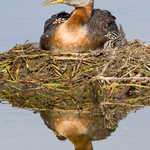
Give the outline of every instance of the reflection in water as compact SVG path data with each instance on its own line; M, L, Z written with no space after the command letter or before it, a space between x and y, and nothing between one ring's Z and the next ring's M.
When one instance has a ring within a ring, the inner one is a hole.
M106 118L109 116L104 115L103 111L94 112L92 113L88 112L70 111L41 111L40 114L46 126L54 132L59 140L63 140L68 139L74 144L75 150L92 150L92 141L95 140L101 140L107 138L117 127L118 121L123 117L121 116L115 119L115 115L118 115L114 113L113 114L112 118ZM110 123L111 121L111 126L105 125ZM112 120L114 121L112 124Z
M108 99L109 100L102 100L102 97L98 98L96 94L97 90L89 87L91 86L86 86L86 88L80 88L72 93L70 89L69 93L65 92L59 91L46 88L41 89L41 88L37 89L35 85L33 88L33 83L31 83L32 87L28 82L24 85L23 83L19 84L16 82L12 82L4 81L4 87L1 87L0 93L0 97L6 100L14 106L25 108L29 108L39 112L47 127L52 130L60 140L68 139L74 144L75 150L92 150L92 141L97 140L101 140L106 138L111 135L111 133L115 131L118 126L118 122L123 118L130 112L139 108L150 105L150 101L149 97L146 99L137 98L134 102L133 99L122 100L118 100L120 101ZM96 103L95 98L96 96L96 100L99 99L99 103ZM75 97L77 99L72 99ZM26 87L26 89L23 88Z

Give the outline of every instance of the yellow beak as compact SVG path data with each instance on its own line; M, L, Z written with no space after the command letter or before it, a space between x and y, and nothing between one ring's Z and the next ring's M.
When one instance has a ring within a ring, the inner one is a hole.
M51 0L49 1L45 2L41 5L43 6L46 6L60 3L64 3L64 0Z

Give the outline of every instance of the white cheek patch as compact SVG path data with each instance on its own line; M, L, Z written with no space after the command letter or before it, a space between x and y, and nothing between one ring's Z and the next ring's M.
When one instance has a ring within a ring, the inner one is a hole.
M82 7L88 5L91 0L71 0L70 3L70 5L77 7Z

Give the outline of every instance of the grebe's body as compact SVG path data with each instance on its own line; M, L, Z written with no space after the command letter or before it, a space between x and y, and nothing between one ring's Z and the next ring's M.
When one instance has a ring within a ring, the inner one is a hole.
M97 9L93 9L94 4L94 0L62 0L58 1L54 0L46 3L65 3L69 5L75 6L75 10L70 14L63 12L51 17L50 19L46 21L43 35L41 36L40 43L41 48L47 50L56 49L69 50L76 51L74 50L80 51L96 49L104 46L104 43L108 40L106 36L108 32L119 32L115 20L116 19L109 11ZM60 20L60 23L55 20L62 18L62 23Z

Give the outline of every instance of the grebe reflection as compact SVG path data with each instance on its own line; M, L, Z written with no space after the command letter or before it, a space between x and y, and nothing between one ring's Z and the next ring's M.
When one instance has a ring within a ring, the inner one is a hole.
M92 113L81 113L77 111L72 112L68 111L58 111L60 112L54 111L44 111L40 113L43 120L46 126L50 129L55 133L59 140L63 140L67 139L73 143L74 145L75 150L91 150L93 149L92 145L92 141L95 140L101 140L106 138L116 129L118 121L116 119L115 125L114 127L110 129L105 126L105 119L102 113L98 112L99 113L90 114Z

